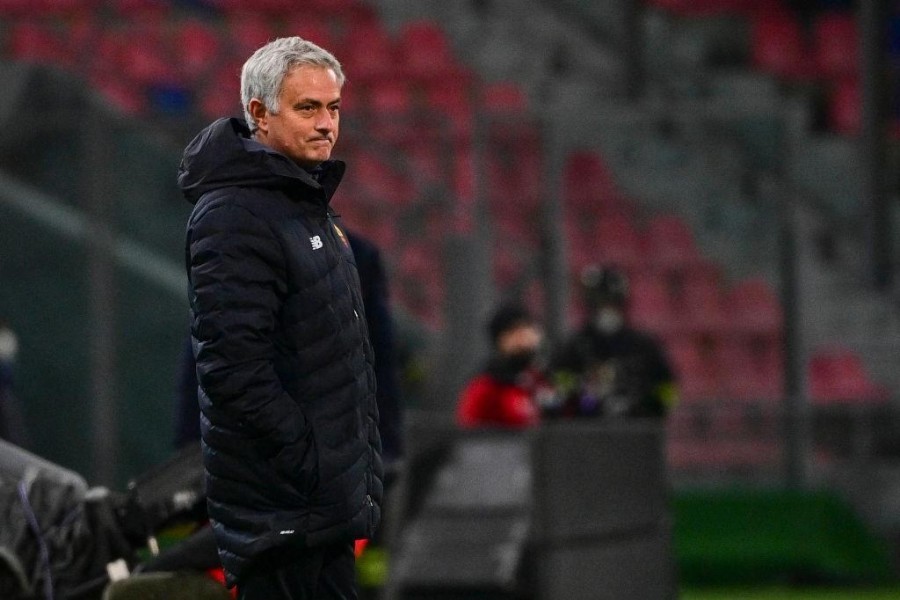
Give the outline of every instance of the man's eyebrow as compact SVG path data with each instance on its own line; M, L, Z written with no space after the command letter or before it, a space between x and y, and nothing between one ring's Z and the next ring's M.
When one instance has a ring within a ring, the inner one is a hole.
M321 106L325 104L323 101L311 98L303 98L294 102L293 106L310 105L317 106ZM341 97L338 97L327 102L328 105L330 105L341 102Z

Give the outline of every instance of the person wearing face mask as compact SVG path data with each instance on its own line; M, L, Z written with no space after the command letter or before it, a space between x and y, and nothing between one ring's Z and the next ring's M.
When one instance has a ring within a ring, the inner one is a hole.
M592 266L582 271L581 282L587 314L586 322L566 340L555 354L552 363L553 380L562 401L550 413L559 416L663 417L676 404L678 393L673 371L661 346L654 338L630 326L627 320L628 286L626 278L615 269Z
M483 369L469 382L460 395L456 413L457 423L464 428L488 427L525 428L536 425L540 421L541 406L552 401L553 390L537 365L537 355L543 337L535 321L526 309L516 304L506 304L499 307L490 319L487 330L492 344L492 353Z

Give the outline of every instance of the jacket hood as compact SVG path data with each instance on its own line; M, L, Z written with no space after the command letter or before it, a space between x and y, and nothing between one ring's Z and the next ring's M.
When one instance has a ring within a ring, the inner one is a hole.
M340 161L327 161L318 166L316 178L286 156L253 139L244 121L237 118L222 118L214 122L198 134L185 148L178 174L178 183L186 199L194 205L204 193L224 187L247 186L269 188L290 188L298 186L325 190L325 201L329 201L342 177L345 169L344 163Z

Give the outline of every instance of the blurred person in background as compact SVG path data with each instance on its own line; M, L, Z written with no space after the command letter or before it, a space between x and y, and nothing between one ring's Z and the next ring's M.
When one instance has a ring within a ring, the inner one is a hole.
M17 336L6 321L0 319L0 438L23 448L27 445L27 437L22 408L15 392L14 377L15 365L19 346Z
M457 423L464 428L488 427L525 428L536 425L540 422L541 405L552 401L553 390L536 363L542 340L542 334L534 318L525 308L517 304L505 304L498 307L489 320L487 331L491 344L491 354L481 372L468 382L460 395L456 413Z
M678 394L674 374L661 345L649 335L630 326L627 319L629 295L627 278L616 269L591 266L583 271L580 282L586 309L586 320L578 330L571 334L554 355L551 370L561 403L548 412L561 416L664 417L677 402Z
M239 600L358 599L353 542L373 535L380 518L382 468L373 358L354 254L330 201L344 173L345 163L329 159L339 131L341 93L344 77L340 64L329 52L299 37L279 38L258 49L242 67L240 96L246 119L218 119L187 145L177 179L192 208L186 239L194 353L196 358L208 510L229 586L236 585Z

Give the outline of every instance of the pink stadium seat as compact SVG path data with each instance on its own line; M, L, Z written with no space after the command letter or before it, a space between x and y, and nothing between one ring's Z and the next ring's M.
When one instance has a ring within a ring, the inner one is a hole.
M839 79L833 83L829 91L827 110L827 120L830 129L838 134L851 137L859 134L861 127L862 110L860 85L858 80L853 77Z
M99 91L101 95L115 107L125 114L132 115L141 114L147 110L147 99L143 92L120 78L100 75L96 75L90 78L92 86Z
M650 220L643 232L643 245L652 264L663 269L680 268L686 268L697 264L701 260L695 241L693 232L685 221L676 215L657 215Z
M751 22L751 55L754 66L761 70L778 76L796 80L810 78L814 72L814 66L810 59L801 25L796 17L787 10L759 12Z
M395 118L410 114L414 107L414 98L406 80L389 78L373 81L368 87L368 101L366 107L367 111L371 111L373 118L383 118L394 123L394 128L398 126Z
M587 246L595 250L596 262L619 267L628 270L647 264L644 258L641 236L630 217L622 214L612 214L599 218L589 239L580 240Z
M484 84L481 90L482 108L490 112L501 114L514 114L519 115L525 113L528 107L528 101L526 95L518 84L513 82L495 82Z
M718 348L719 361L722 369L722 379L721 384L724 392L730 399L753 401L774 401L782 398L784 391L784 378L782 360L783 354L780 347L780 340L762 339L758 340L730 337L721 339Z
M671 337L666 344L666 352L676 373L680 398L686 403L694 403L718 399L722 395L719 383L719 368L714 354L702 348L700 344L695 338L688 336Z
M466 141L470 139L474 128L473 93L474 77L471 73L465 72L451 80L429 82L424 88L424 101L426 109L433 111L434 115L446 120L447 133L460 141Z
M808 386L810 397L813 402L824 403L882 402L888 399L889 393L885 387L872 381L859 355L846 348L837 347L818 351L811 357L807 368Z
M345 36L343 45L340 51L341 60L346 64L348 77L362 84L368 84L379 78L396 76L396 67L398 63L396 46L388 31L383 28L378 21L360 23L352 27Z
M624 198L610 169L599 153L590 151L575 151L567 157L563 173L563 197L566 204L578 214L612 213L625 211L629 209L627 200Z
M219 66L200 91L199 105L200 111L206 119L214 119L229 116L242 116L240 97L240 75L241 63L235 62L228 62Z
M251 12L246 13L242 12L228 15L226 26L227 43L231 50L232 59L243 61L259 48L278 36L273 24L263 15Z
M70 52L58 31L48 24L43 22L26 20L12 23L8 33L7 50L12 59L28 62L51 65L73 65L74 57Z
M174 61L182 77L193 83L216 67L223 54L222 45L218 32L208 22L197 19L190 19L174 23L172 42L173 47L177 49L178 60Z
M681 300L680 304L683 323L687 330L696 333L706 333L716 335L721 335L729 329L729 320L725 305L725 295L718 270L711 263L706 264L686 271L681 278Z
M455 61L448 41L443 31L435 22L426 20L419 20L406 23L402 25L398 34L397 45L405 74L415 80L424 81L449 77L455 68Z
M783 321L783 314L779 298L768 282L761 278L751 277L738 282L727 292L726 304L734 330L755 334L777 335L781 332Z
M359 151L353 157L352 162L354 166L352 176L362 195L370 201L378 203L384 203L398 207L405 207L415 200L415 188L407 177L376 153L368 151Z
M113 63L126 80L134 82L142 86L169 83L176 79L175 67L173 61L169 60L162 43L154 40L149 36L141 36L142 44L125 43L121 44Z
M653 273L636 273L630 278L629 287L629 302L628 313L630 322L637 328L645 330L662 337L669 335L678 329L678 321L679 317L674 308L673 298L666 280Z
M852 13L848 12L825 12L815 17L812 27L812 46L817 74L828 79L853 76L859 72L859 34L856 22Z

